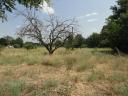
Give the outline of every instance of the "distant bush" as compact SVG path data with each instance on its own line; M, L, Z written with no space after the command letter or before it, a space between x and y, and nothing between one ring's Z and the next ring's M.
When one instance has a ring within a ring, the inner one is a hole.
M16 48L20 48L22 47L18 44L14 44L13 47Z
M24 45L24 48L28 50L37 48L37 46L30 42L26 42Z

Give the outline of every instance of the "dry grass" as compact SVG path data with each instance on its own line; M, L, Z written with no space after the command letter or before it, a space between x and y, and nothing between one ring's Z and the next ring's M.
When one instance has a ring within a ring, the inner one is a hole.
M56 51L54 55L50 56L48 54L46 50L42 48L37 48L39 49L33 49L28 51L24 49L5 49L1 51L0 58L0 96L128 96L128 56L126 55L121 56L108 54L100 52L101 51L106 50L108 49L76 49L72 51L71 50L67 50L62 48Z

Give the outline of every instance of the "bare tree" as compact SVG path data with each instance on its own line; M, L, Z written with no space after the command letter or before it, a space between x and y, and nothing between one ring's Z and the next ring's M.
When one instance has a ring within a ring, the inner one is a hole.
M36 40L48 50L49 54L53 54L55 50L63 46L68 38L69 38L70 35L74 33L73 30L76 24L75 25L75 20L73 19L69 20L65 20L58 18L54 16L49 16L49 19L44 21L44 22L40 20L39 19L35 14L33 15L30 13L26 14L20 14L25 17L26 21L25 25L22 27L18 33L18 35L23 37L26 36L35 40ZM59 41L61 42L59 44L55 44Z

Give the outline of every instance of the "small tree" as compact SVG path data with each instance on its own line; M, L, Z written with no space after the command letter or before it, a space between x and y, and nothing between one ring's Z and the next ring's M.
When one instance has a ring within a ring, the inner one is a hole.
M19 37L17 38L12 41L12 45L16 48L22 48L23 46L23 42L22 38Z
M3 46L7 46L7 40L4 38L0 38L0 45Z
M77 48L81 48L84 40L83 36L81 34L77 34L74 39L73 44L74 47Z
M64 47L66 47L66 49L70 49L70 47L73 51L74 48L73 43L74 37L72 33L66 41Z
M93 34L89 36L86 40L87 47L92 48L99 47L100 41L101 41L100 34L96 33L93 33Z
M24 16L27 22L26 23L20 30L18 33L18 35L23 37L26 36L35 40L36 40L48 50L49 54L53 54L54 51L59 48L63 46L68 38L69 38L70 35L73 34L72 29L75 25L75 21L73 20L66 20L60 19L54 16L50 16L50 18L49 19L44 21L44 24L43 21L39 20L37 16L35 15L30 14L32 13L23 14L23 13L20 15ZM58 42L56 41L61 41L61 43L59 45L54 43Z

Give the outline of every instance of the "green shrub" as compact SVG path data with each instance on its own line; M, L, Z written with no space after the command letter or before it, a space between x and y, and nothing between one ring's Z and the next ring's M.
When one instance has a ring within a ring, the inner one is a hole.
M24 46L24 48L28 50L33 49L37 48L36 47L36 46L30 43L26 43Z
M14 44L14 46L13 44L14 48L20 48L22 47L18 44Z

